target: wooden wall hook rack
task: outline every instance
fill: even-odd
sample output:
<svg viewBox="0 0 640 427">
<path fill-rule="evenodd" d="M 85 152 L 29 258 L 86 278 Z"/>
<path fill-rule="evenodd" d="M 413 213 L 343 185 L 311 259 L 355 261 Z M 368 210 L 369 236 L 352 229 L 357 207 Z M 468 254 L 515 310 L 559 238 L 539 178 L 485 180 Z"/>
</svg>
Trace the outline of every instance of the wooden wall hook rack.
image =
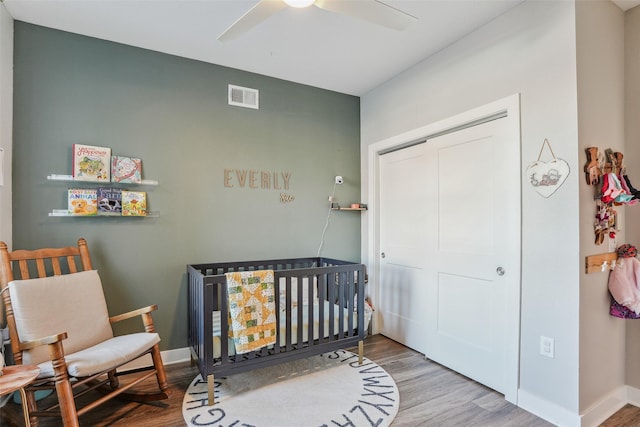
<svg viewBox="0 0 640 427">
<path fill-rule="evenodd" d="M 618 253 L 614 252 L 599 254 L 585 257 L 585 261 L 586 273 L 588 274 L 606 271 L 610 271 L 615 264 L 614 261 L 618 260 L 617 259 L 617 254 Z"/>
</svg>

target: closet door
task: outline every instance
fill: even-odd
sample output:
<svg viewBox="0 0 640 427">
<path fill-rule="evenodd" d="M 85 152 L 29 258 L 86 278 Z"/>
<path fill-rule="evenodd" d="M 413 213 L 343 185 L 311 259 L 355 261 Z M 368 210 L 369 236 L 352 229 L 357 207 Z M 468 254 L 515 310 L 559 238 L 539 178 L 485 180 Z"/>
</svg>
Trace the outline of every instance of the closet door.
<svg viewBox="0 0 640 427">
<path fill-rule="evenodd" d="M 505 393 L 508 374 L 518 359 L 518 327 L 520 272 L 520 179 L 519 138 L 507 137 L 506 117 L 430 139 L 425 143 L 380 156 L 380 285 L 381 333 L 423 353 L 430 358 L 498 391 Z"/>
</svg>

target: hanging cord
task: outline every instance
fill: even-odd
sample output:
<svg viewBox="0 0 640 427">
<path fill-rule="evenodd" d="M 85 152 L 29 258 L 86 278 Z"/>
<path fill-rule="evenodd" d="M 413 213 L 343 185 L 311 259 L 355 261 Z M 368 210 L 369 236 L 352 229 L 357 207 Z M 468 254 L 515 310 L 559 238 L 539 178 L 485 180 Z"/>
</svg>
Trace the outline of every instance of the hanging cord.
<svg viewBox="0 0 640 427">
<path fill-rule="evenodd" d="M 551 153 L 551 154 L 554 160 L 556 157 L 547 139 L 545 138 L 541 147 L 541 148 L 537 161 L 540 161 L 541 156 L 545 146 L 546 143 L 546 145 Z"/>
<path fill-rule="evenodd" d="M 324 242 L 325 235 L 329 225 L 332 211 L 333 202 L 335 194 L 336 187 L 336 183 L 334 182 L 332 193 L 329 199 L 329 207 L 328 211 L 325 225 L 321 235 L 320 243 L 318 249 L 316 257 L 320 257 L 320 255 Z"/>
</svg>

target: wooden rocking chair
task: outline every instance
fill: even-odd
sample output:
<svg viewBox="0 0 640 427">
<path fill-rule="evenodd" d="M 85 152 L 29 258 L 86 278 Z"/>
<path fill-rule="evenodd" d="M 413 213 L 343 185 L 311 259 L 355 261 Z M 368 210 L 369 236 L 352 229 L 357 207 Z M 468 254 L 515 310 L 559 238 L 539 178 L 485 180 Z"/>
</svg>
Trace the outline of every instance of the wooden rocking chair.
<svg viewBox="0 0 640 427">
<path fill-rule="evenodd" d="M 158 308 L 154 305 L 109 318 L 99 275 L 92 267 L 86 240 L 80 237 L 77 246 L 31 250 L 17 250 L 9 252 L 5 243 L 0 241 L 0 283 L 15 364 L 37 365 L 40 369 L 40 376 L 26 390 L 26 403 L 31 423 L 37 426 L 39 416 L 60 416 L 64 426 L 79 426 L 77 417 L 116 396 L 136 401 L 153 401 L 166 399 L 168 386 L 158 344 L 160 339 L 154 328 L 151 312 Z M 137 316 L 141 317 L 145 332 L 113 337 L 111 324 Z M 50 407 L 39 410 L 34 391 L 55 388 L 59 402 Z M 154 375 L 158 381 L 159 392 L 151 394 L 136 394 L 127 390 Z M 118 368 L 147 354 L 151 355 L 153 366 L 120 372 Z M 95 389 L 102 391 L 94 401 L 77 408 L 75 398 Z M 136 377 L 120 387 L 118 376 L 130 374 Z"/>
</svg>

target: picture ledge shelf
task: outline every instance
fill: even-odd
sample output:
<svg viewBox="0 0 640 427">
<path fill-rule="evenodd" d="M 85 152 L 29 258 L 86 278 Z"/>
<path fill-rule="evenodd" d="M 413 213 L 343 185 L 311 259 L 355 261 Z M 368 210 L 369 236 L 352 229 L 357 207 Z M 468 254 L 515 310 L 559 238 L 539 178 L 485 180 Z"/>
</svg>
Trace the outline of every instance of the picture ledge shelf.
<svg viewBox="0 0 640 427">
<path fill-rule="evenodd" d="M 158 186 L 159 182 L 156 180 L 152 180 L 144 179 L 139 183 L 132 183 L 110 182 L 101 182 L 91 181 L 75 180 L 72 175 L 52 174 L 47 176 L 47 180 L 53 181 L 74 182 L 85 184 L 114 185 L 112 184 L 121 185 L 135 185 Z"/>
<path fill-rule="evenodd" d="M 159 211 L 149 211 L 145 216 L 123 215 L 74 215 L 70 214 L 68 210 L 62 209 L 54 209 L 47 215 L 50 217 L 59 217 L 82 218 L 119 218 L 117 219 L 126 218 L 159 218 L 160 216 Z"/>
</svg>

